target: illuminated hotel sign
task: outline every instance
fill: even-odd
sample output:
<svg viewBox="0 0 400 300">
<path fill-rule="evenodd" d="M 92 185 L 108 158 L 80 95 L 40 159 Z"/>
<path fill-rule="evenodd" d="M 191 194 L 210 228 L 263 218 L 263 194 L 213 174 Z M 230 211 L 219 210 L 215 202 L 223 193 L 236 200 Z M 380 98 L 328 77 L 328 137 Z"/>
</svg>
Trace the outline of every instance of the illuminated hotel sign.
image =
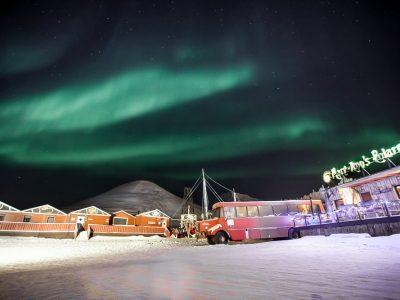
<svg viewBox="0 0 400 300">
<path fill-rule="evenodd" d="M 373 163 L 384 163 L 388 161 L 396 155 L 400 154 L 400 143 L 388 149 L 383 148 L 382 147 L 380 151 L 376 150 L 371 150 L 371 157 L 367 157 L 363 155 L 361 160 L 355 162 L 351 161 L 348 165 L 346 165 L 339 169 L 333 168 L 331 170 L 323 172 L 323 178 L 324 182 L 329 183 L 333 179 L 345 180 L 346 175 L 353 172 L 360 172 L 367 167 Z"/>
</svg>

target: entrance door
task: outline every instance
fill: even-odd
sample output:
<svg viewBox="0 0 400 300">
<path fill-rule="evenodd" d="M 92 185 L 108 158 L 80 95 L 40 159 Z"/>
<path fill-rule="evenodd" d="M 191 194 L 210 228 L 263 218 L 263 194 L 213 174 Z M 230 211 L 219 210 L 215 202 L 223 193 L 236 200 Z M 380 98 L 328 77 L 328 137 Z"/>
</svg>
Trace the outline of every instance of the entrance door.
<svg viewBox="0 0 400 300">
<path fill-rule="evenodd" d="M 78 216 L 77 219 L 76 223 L 77 222 L 79 224 L 84 225 L 85 220 L 85 216 Z"/>
</svg>

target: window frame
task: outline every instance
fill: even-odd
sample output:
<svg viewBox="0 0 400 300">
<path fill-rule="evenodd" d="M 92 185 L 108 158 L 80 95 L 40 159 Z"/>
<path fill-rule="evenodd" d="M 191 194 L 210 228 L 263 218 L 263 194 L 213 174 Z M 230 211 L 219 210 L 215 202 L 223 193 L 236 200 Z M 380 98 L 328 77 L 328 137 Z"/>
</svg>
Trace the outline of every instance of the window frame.
<svg viewBox="0 0 400 300">
<path fill-rule="evenodd" d="M 236 212 L 236 208 L 233 206 L 225 206 L 223 210 L 223 212 L 224 218 L 229 219 L 235 219 L 237 217 Z M 231 215 L 228 218 L 226 211 L 224 210 L 231 210 L 229 211 Z M 232 211 L 234 215 L 233 217 L 232 215 Z"/>
<path fill-rule="evenodd" d="M 246 206 L 247 213 L 247 217 L 253 217 L 251 218 L 255 217 L 259 217 L 259 212 L 258 207 L 257 205 L 253 205 L 251 206 Z M 255 208 L 256 210 L 256 215 L 254 215 L 250 216 L 249 213 L 249 208 Z"/>
<path fill-rule="evenodd" d="M 23 222 L 26 223 L 30 223 L 31 221 L 32 216 L 30 215 L 24 215 L 23 218 Z"/>
<path fill-rule="evenodd" d="M 258 205 L 259 217 L 265 217 L 274 216 L 275 214 L 273 208 L 273 206 L 271 205 L 260 205 L 259 207 Z M 260 207 L 266 207 L 268 210 L 269 214 L 265 215 L 266 214 L 261 214 L 261 210 Z"/>
<path fill-rule="evenodd" d="M 120 217 L 114 217 L 113 220 L 113 225 L 127 226 L 128 224 L 128 218 Z M 125 224 L 115 224 L 115 221 L 116 219 L 125 220 Z"/>
<path fill-rule="evenodd" d="M 289 214 L 288 211 L 288 206 L 285 204 L 275 204 L 277 205 L 272 205 L 273 211 L 275 216 L 287 216 Z M 274 209 L 280 207 L 284 207 L 286 208 L 284 212 L 282 213 L 281 211 L 278 215 L 277 212 L 277 211 L 278 210 Z"/>
<path fill-rule="evenodd" d="M 245 206 L 236 206 L 235 208 L 236 214 L 236 218 L 246 218 L 248 217 L 247 212 L 247 207 Z M 237 212 L 238 208 L 244 208 L 245 214 L 245 216 L 239 216 L 238 211 Z"/>
<path fill-rule="evenodd" d="M 396 185 L 393 187 L 397 196 L 398 200 L 400 200 L 400 185 Z"/>
<path fill-rule="evenodd" d="M 46 222 L 47 223 L 55 223 L 55 217 L 53 216 L 48 216 Z M 50 219 L 52 219 L 52 222 L 49 222 Z"/>
</svg>

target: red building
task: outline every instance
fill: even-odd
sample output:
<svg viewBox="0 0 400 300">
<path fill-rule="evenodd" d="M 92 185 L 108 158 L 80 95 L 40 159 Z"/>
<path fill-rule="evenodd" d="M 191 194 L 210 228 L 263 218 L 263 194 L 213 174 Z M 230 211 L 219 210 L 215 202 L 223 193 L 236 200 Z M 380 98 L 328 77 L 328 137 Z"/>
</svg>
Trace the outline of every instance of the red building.
<svg viewBox="0 0 400 300">
<path fill-rule="evenodd" d="M 104 225 L 109 225 L 111 217 L 112 216 L 108 213 L 94 206 L 90 206 L 85 208 L 74 211 L 68 214 L 68 222 L 80 224 L 87 230 L 88 226 L 89 225 L 93 224 Z"/>
<path fill-rule="evenodd" d="M 45 204 L 34 208 L 26 209 L 22 211 L 23 215 L 23 222 L 40 223 L 67 223 L 67 214 L 56 208 L 48 204 Z"/>
<path fill-rule="evenodd" d="M 12 206 L 0 201 L 0 222 L 22 222 L 23 220 L 23 213 L 19 210 L 13 207 Z"/>
</svg>

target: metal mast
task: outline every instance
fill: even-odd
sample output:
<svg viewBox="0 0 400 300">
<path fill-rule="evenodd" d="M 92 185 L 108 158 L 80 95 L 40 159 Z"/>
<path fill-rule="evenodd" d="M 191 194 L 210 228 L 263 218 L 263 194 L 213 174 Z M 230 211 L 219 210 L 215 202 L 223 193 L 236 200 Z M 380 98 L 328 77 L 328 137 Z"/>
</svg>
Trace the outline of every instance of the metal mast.
<svg viewBox="0 0 400 300">
<path fill-rule="evenodd" d="M 233 201 L 236 202 L 237 202 L 237 199 L 235 190 L 233 188 Z"/>
<path fill-rule="evenodd" d="M 203 187 L 203 206 L 204 212 L 203 210 L 204 217 L 202 218 L 207 219 L 208 217 L 208 200 L 207 189 L 205 175 L 204 169 L 202 169 L 202 173 Z"/>
</svg>

